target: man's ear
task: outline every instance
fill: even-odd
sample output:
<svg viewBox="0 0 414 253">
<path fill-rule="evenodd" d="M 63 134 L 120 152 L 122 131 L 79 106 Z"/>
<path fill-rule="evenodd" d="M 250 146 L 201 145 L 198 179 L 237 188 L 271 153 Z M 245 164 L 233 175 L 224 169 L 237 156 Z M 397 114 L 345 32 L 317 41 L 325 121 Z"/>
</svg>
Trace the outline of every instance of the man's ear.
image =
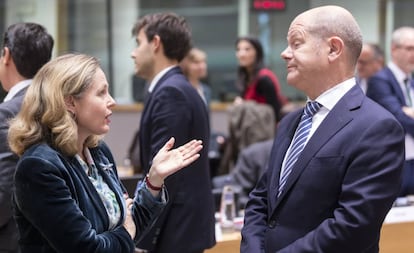
<svg viewBox="0 0 414 253">
<path fill-rule="evenodd" d="M 344 48 L 344 44 L 343 40 L 340 37 L 334 36 L 330 38 L 329 37 L 328 42 L 330 49 L 328 56 L 330 60 L 334 60 L 340 56 L 343 52 Z"/>
<path fill-rule="evenodd" d="M 155 51 L 159 50 L 161 47 L 161 37 L 160 39 L 159 35 L 155 35 L 152 40 L 151 42 L 153 46 L 154 50 Z"/>
<path fill-rule="evenodd" d="M 10 51 L 8 47 L 4 47 L 1 51 L 1 53 L 2 61 L 5 63 L 3 64 L 8 64 L 12 58 L 11 57 Z"/>
</svg>

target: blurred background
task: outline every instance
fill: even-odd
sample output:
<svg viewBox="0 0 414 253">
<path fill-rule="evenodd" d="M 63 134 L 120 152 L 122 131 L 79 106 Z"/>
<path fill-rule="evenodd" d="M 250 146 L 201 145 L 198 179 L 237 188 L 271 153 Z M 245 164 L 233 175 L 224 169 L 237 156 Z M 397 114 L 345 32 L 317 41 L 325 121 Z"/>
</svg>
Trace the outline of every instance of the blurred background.
<svg viewBox="0 0 414 253">
<path fill-rule="evenodd" d="M 112 85 L 112 93 L 119 104 L 128 104 L 142 101 L 143 82 L 133 77 L 133 66 L 130 53 L 134 46 L 134 39 L 131 35 L 131 28 L 139 16 L 149 13 L 164 11 L 172 11 L 186 17 L 192 28 L 194 45 L 207 52 L 209 73 L 206 83 L 212 86 L 214 102 L 227 102 L 232 100 L 236 93 L 234 83 L 236 76 L 235 40 L 238 35 L 252 34 L 259 37 L 265 48 L 267 65 L 278 75 L 284 93 L 293 100 L 301 100 L 304 96 L 286 84 L 284 64 L 280 57 L 280 53 L 286 45 L 286 35 L 289 24 L 297 14 L 312 7 L 328 4 L 340 5 L 351 11 L 356 18 L 362 29 L 365 41 L 378 43 L 386 50 L 391 31 L 396 27 L 403 25 L 414 25 L 412 14 L 414 7 L 414 0 L 254 0 L 124 0 L 120 1 L 110 0 L 0 0 L 0 32 L 2 33 L 7 26 L 15 22 L 26 21 L 38 22 L 45 26 L 56 40 L 55 55 L 75 51 L 90 54 L 100 58 L 104 68 Z"/>
<path fill-rule="evenodd" d="M 207 52 L 208 76 L 205 82 L 212 87 L 212 102 L 211 119 L 212 129 L 223 132 L 227 132 L 226 104 L 232 101 L 237 93 L 235 85 L 237 63 L 235 55 L 235 41 L 237 36 L 249 34 L 259 37 L 264 46 L 266 64 L 278 76 L 283 93 L 293 101 L 300 101 L 305 99 L 304 95 L 287 84 L 285 65 L 280 56 L 281 51 L 286 47 L 286 36 L 289 24 L 297 14 L 307 9 L 321 5 L 332 4 L 343 6 L 352 12 L 361 27 L 365 42 L 378 43 L 385 51 L 387 57 L 391 32 L 394 28 L 404 25 L 414 26 L 412 10 L 414 10 L 414 0 L 256 0 L 92 0 L 0 0 L 0 30 L 2 34 L 7 26 L 13 23 L 25 21 L 37 22 L 45 26 L 55 39 L 54 56 L 69 52 L 81 52 L 100 58 L 104 70 L 111 85 L 111 92 L 119 105 L 113 116 L 112 128 L 106 139 L 112 147 L 117 161 L 121 161 L 131 140 L 134 131 L 138 127 L 143 93 L 144 82 L 133 75 L 134 66 L 130 54 L 136 43 L 130 32 L 134 23 L 140 16 L 148 13 L 170 11 L 183 15 L 188 21 L 192 29 L 194 45 Z M 0 96 L 4 96 L 4 91 L 0 91 Z M 133 122 L 127 126 L 125 122 Z"/>
</svg>

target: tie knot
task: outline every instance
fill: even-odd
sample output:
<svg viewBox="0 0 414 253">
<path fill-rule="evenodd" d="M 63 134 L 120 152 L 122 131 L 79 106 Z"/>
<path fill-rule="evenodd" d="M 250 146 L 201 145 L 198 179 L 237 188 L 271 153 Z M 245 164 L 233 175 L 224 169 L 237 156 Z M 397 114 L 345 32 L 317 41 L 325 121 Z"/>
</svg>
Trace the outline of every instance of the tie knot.
<svg viewBox="0 0 414 253">
<path fill-rule="evenodd" d="M 304 110 L 304 114 L 307 116 L 311 117 L 317 112 L 318 112 L 321 106 L 322 105 L 315 101 L 308 101 L 306 105 Z"/>
</svg>

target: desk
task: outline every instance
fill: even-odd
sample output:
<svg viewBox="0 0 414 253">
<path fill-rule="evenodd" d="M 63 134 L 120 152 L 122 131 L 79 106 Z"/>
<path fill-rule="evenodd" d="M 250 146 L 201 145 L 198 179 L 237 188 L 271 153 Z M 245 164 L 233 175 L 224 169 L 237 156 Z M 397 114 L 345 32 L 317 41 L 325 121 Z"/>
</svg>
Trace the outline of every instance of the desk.
<svg viewBox="0 0 414 253">
<path fill-rule="evenodd" d="M 380 253 L 410 253 L 414 252 L 414 241 L 413 237 L 414 233 L 414 206 L 410 206 L 406 207 L 396 207 L 392 208 L 385 218 L 383 227 L 381 231 L 380 246 Z"/>
<path fill-rule="evenodd" d="M 381 236 L 379 245 L 380 253 L 410 253 L 414 252 L 414 221 L 411 216 L 414 216 L 414 206 L 409 207 L 400 207 L 391 209 L 385 220 L 381 230 Z M 205 251 L 205 253 L 240 253 L 240 244 L 241 236 L 239 231 L 235 232 L 229 233 L 224 233 L 221 238 L 217 240 L 217 244 L 211 249 Z"/>
<path fill-rule="evenodd" d="M 410 253 L 414 252 L 414 237 L 413 239 L 414 231 L 414 222 L 401 222 L 403 223 L 398 223 L 384 224 L 381 231 L 380 248 L 380 253 Z"/>
<path fill-rule="evenodd" d="M 234 231 L 236 232 L 228 233 L 224 233 L 220 239 L 217 239 L 217 244 L 212 248 L 204 251 L 204 253 L 240 253 L 240 246 L 241 236 L 240 231 Z"/>
</svg>

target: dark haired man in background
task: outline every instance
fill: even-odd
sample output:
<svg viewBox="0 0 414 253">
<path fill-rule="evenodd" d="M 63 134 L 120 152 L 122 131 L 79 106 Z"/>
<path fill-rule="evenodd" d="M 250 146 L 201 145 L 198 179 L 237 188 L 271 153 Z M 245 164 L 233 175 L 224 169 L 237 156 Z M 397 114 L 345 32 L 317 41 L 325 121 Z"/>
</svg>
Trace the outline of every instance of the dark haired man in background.
<svg viewBox="0 0 414 253">
<path fill-rule="evenodd" d="M 209 123 L 207 109 L 202 99 L 183 74 L 178 64 L 186 55 L 191 47 L 191 33 L 184 18 L 172 13 L 158 13 L 147 15 L 138 20 L 133 29 L 133 34 L 137 44 L 131 55 L 134 60 L 136 75 L 144 79 L 150 84 L 140 123 L 140 141 L 141 163 L 144 173 L 148 170 L 153 157 L 170 137 L 175 137 L 175 145 L 181 145 L 192 139 L 202 140 L 205 146 L 200 153 L 201 157 L 193 164 L 165 180 L 169 195 L 169 202 L 160 217 L 155 227 L 138 243 L 138 247 L 153 252 L 162 252 L 199 253 L 215 245 L 215 233 L 214 203 L 211 186 L 208 154 L 209 132 Z"/>
<path fill-rule="evenodd" d="M 4 98 L 4 102 L 0 104 L 0 252 L 18 252 L 17 246 L 18 234 L 12 211 L 12 204 L 11 200 L 13 185 L 13 178 L 18 158 L 9 148 L 7 138 L 9 126 L 8 125 L 8 120 L 15 117 L 20 110 L 21 105 L 24 95 L 31 80 L 40 68 L 51 59 L 54 41 L 52 37 L 43 26 L 33 23 L 17 23 L 8 27 L 4 35 L 0 59 L 0 81 L 4 90 L 8 92 L 7 96 Z"/>
</svg>

